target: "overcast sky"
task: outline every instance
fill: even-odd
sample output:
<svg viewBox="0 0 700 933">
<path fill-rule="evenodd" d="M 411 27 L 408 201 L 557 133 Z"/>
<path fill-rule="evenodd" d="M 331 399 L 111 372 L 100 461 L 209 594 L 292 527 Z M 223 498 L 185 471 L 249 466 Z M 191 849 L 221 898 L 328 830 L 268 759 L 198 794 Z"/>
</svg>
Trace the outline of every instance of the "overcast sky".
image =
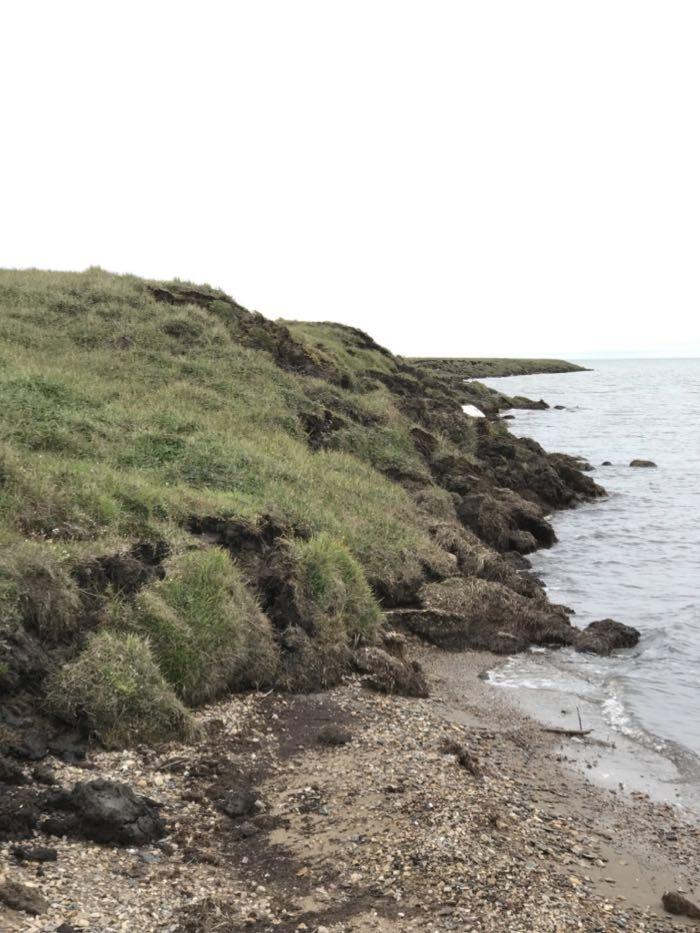
<svg viewBox="0 0 700 933">
<path fill-rule="evenodd" d="M 152 277 L 178 277 L 220 286 L 245 305 L 272 316 L 335 320 L 360 326 L 399 353 L 456 355 L 585 355 L 607 352 L 700 356 L 700 3 L 628 0 L 479 0 L 355 0 L 208 2 L 24 0 L 3 5 L 0 35 L 0 71 L 3 105 L 0 156 L 0 266 L 83 269 L 90 265 Z"/>
</svg>

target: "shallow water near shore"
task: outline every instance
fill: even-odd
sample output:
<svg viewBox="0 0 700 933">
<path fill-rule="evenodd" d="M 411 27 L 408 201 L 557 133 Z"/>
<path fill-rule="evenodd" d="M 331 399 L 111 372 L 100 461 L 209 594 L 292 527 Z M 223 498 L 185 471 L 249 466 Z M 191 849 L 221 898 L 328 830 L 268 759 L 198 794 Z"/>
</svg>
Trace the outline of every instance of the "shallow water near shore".
<svg viewBox="0 0 700 933">
<path fill-rule="evenodd" d="M 490 675 L 491 682 L 510 690 L 523 708 L 554 726 L 578 727 L 578 706 L 586 728 L 593 728 L 596 738 L 615 744 L 615 752 L 602 746 L 589 774 L 609 786 L 625 785 L 700 810 L 700 433 L 700 360 L 615 360 L 577 361 L 593 368 L 592 372 L 499 378 L 482 381 L 501 392 L 545 399 L 551 406 L 564 405 L 564 410 L 516 411 L 508 427 L 517 435 L 532 437 L 549 450 L 584 456 L 595 467 L 594 478 L 608 490 L 609 498 L 552 516 L 559 543 L 531 556 L 534 571 L 545 581 L 550 600 L 572 607 L 576 625 L 607 617 L 636 626 L 643 635 L 638 647 L 609 658 L 581 655 L 567 650 L 536 653 L 510 659 Z M 656 461 L 657 469 L 632 468 L 628 465 L 635 457 Z M 572 745 L 570 754 L 591 764 L 591 750 Z"/>
</svg>

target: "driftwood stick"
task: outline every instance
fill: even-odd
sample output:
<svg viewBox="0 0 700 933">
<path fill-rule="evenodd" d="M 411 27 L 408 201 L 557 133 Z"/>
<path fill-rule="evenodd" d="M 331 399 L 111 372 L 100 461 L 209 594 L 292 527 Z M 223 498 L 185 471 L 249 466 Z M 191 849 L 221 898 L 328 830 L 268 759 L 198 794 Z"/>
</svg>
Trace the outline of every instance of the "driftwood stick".
<svg viewBox="0 0 700 933">
<path fill-rule="evenodd" d="M 585 730 L 583 729 L 569 729 L 553 727 L 549 728 L 542 727 L 542 731 L 567 737 L 582 737 L 590 734 L 594 730 L 590 729 Z"/>
</svg>

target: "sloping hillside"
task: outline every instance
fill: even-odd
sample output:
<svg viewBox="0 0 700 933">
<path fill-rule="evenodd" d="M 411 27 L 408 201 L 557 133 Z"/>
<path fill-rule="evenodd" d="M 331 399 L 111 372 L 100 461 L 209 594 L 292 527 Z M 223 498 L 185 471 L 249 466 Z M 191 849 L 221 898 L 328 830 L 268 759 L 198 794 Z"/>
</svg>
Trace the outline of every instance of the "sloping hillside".
<svg viewBox="0 0 700 933">
<path fill-rule="evenodd" d="M 387 621 L 449 647 L 474 646 L 517 651 L 532 642 L 576 643 L 579 636 L 563 611 L 549 605 L 539 585 L 522 573 L 521 555 L 555 540 L 544 514 L 602 492 L 567 456 L 546 454 L 535 442 L 513 438 L 496 416 L 501 400 L 477 384 L 460 385 L 399 359 L 359 331 L 336 324 L 276 323 L 244 309 L 219 290 L 179 282 L 155 283 L 93 269 L 84 273 L 0 272 L 0 690 L 13 707 L 2 706 L 5 747 L 22 750 L 27 723 L 45 717 L 41 739 L 59 749 L 93 735 L 109 746 L 189 733 L 189 708 L 234 690 L 263 686 L 300 690 L 327 686 L 354 668 L 379 689 L 421 693 L 421 678 L 385 637 Z M 460 407 L 475 401 L 491 418 L 470 419 Z M 54 716 L 73 730 L 68 739 L 54 737 Z"/>
</svg>

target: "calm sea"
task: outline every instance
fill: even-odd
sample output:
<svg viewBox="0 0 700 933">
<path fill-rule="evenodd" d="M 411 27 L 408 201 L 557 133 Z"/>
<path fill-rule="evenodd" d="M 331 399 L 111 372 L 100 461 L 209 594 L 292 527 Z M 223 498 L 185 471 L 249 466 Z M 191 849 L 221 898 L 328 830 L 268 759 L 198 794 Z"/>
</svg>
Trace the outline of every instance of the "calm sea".
<svg viewBox="0 0 700 933">
<path fill-rule="evenodd" d="M 621 737 L 645 750 L 640 759 L 651 771 L 649 755 L 659 754 L 675 763 L 671 771 L 660 769 L 661 780 L 675 785 L 674 795 L 697 803 L 700 773 L 700 359 L 577 361 L 593 368 L 590 372 L 484 380 L 493 387 L 510 395 L 522 394 L 565 409 L 516 413 L 509 426 L 516 434 L 532 437 L 549 450 L 583 455 L 595 467 L 594 478 L 608 490 L 609 498 L 552 517 L 560 543 L 532 556 L 533 567 L 546 583 L 550 599 L 575 609 L 574 623 L 581 625 L 606 616 L 637 627 L 643 634 L 638 648 L 604 659 L 562 651 L 516 657 L 491 676 L 494 683 L 517 690 L 528 708 L 546 707 L 549 719 L 569 720 L 576 706 L 610 739 Z M 655 460 L 658 469 L 636 469 L 628 466 L 633 457 Z"/>
</svg>

